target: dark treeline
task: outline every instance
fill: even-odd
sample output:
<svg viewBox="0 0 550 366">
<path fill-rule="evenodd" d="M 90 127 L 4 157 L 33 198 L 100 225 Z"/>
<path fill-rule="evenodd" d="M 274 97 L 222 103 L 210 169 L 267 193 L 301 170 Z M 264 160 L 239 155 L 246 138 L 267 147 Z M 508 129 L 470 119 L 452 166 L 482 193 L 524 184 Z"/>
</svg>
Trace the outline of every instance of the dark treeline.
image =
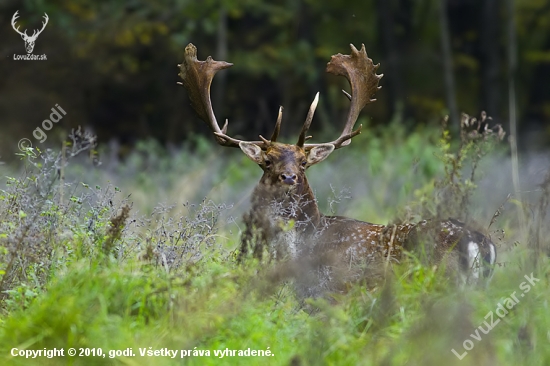
<svg viewBox="0 0 550 366">
<path fill-rule="evenodd" d="M 185 45 L 191 41 L 198 47 L 200 60 L 208 56 L 234 63 L 233 67 L 218 74 L 213 85 L 212 96 L 218 120 L 229 118 L 229 133 L 252 138 L 270 131 L 275 121 L 279 105 L 285 106 L 282 134 L 294 138 L 315 93 L 321 91 L 321 101 L 312 129 L 314 134 L 322 130 L 338 129 L 349 102 L 339 91 L 347 87 L 344 81 L 323 71 L 333 53 L 349 53 L 349 44 L 365 44 L 369 56 L 381 64 L 380 72 L 385 74 L 377 101 L 366 109 L 372 125 L 400 121 L 410 126 L 421 123 L 436 123 L 447 113 L 455 124 L 460 111 L 477 114 L 484 109 L 507 128 L 509 112 L 509 81 L 514 79 L 521 147 L 549 146 L 550 136 L 550 2 L 537 0 L 508 1 L 488 0 L 355 0 L 344 2 L 332 0 L 269 1 L 171 0 L 159 2 L 151 0 L 120 1 L 64 0 L 39 2 L 6 0 L 0 6 L 0 48 L 2 56 L 0 63 L 0 155 L 4 161 L 17 150 L 17 141 L 25 137 L 41 147 L 31 133 L 50 115 L 52 106 L 59 104 L 68 114 L 48 134 L 48 143 L 56 143 L 68 129 L 79 125 L 92 129 L 103 142 L 117 140 L 129 148 L 138 140 L 153 138 L 165 144 L 178 144 L 206 131 L 191 109 L 183 88 L 176 85 L 178 69 Z M 11 18 L 17 10 L 20 16 L 16 24 L 29 32 L 40 27 L 43 14 L 48 13 L 49 23 L 36 42 L 34 54 L 47 54 L 47 61 L 14 61 L 14 54 L 26 54 L 22 38 L 12 29 Z M 517 59 L 517 67 L 510 63 L 510 54 Z"/>
</svg>

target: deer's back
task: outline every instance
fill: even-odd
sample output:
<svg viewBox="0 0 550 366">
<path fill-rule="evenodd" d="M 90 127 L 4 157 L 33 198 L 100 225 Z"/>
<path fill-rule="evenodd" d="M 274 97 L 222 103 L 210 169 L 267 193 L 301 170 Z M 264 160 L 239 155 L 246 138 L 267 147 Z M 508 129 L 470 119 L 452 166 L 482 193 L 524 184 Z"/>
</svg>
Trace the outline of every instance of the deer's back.
<svg viewBox="0 0 550 366">
<path fill-rule="evenodd" d="M 401 254 L 403 247 L 411 230 L 415 225 L 411 224 L 391 225 L 378 225 L 341 216 L 322 216 L 322 227 L 318 234 L 317 242 L 324 249 L 328 248 L 346 254 L 351 260 L 358 259 L 370 261 L 390 256 L 390 258 L 399 258 Z"/>
<path fill-rule="evenodd" d="M 331 251 L 345 256 L 347 261 L 352 262 L 356 260 L 370 262 L 386 259 L 396 262 L 400 261 L 403 250 L 413 252 L 428 259 L 430 263 L 445 265 L 449 272 L 465 274 L 464 282 L 476 282 L 481 278 L 487 278 L 491 277 L 496 258 L 496 248 L 487 236 L 459 221 L 454 219 L 440 220 L 424 220 L 415 224 L 378 225 L 340 216 L 322 216 L 322 228 L 314 236 L 318 249 Z"/>
</svg>

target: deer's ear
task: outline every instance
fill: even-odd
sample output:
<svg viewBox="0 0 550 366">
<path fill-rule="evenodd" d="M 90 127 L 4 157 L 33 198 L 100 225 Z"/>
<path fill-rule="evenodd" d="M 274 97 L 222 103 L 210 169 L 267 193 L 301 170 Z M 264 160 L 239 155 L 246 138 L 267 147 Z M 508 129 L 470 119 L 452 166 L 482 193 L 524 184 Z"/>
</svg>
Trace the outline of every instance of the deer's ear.
<svg viewBox="0 0 550 366">
<path fill-rule="evenodd" d="M 307 157 L 307 161 L 308 165 L 312 165 L 320 162 L 327 158 L 334 150 L 334 145 L 332 144 L 323 144 L 314 147 L 309 151 Z"/>
<path fill-rule="evenodd" d="M 258 164 L 262 164 L 264 159 L 262 149 L 257 145 L 253 143 L 241 141 L 239 144 L 239 146 L 244 153 L 252 160 Z"/>
</svg>

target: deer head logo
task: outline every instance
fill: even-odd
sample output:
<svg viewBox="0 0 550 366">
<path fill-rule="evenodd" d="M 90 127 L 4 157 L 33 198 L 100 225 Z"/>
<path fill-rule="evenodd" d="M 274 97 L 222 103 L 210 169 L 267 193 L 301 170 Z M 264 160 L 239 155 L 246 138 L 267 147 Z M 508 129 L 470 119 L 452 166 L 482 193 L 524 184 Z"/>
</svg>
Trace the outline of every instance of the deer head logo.
<svg viewBox="0 0 550 366">
<path fill-rule="evenodd" d="M 34 30 L 31 36 L 27 35 L 27 29 L 23 32 L 19 31 L 19 25 L 16 29 L 16 20 L 18 17 L 18 11 L 13 15 L 11 23 L 14 30 L 19 34 L 20 34 L 25 43 L 26 52 L 29 54 L 32 53 L 34 48 L 36 39 L 41 33 L 47 25 L 49 19 L 46 12 L 44 16 L 45 22 L 41 22 L 43 23 L 42 29 L 38 30 Z"/>
</svg>

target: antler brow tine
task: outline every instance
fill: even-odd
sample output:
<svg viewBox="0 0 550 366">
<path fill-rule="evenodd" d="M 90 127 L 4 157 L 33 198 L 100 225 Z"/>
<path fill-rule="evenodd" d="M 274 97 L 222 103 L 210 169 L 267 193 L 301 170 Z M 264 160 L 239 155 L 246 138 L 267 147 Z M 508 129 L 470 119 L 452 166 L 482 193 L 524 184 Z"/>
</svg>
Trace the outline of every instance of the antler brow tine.
<svg viewBox="0 0 550 366">
<path fill-rule="evenodd" d="M 311 124 L 319 99 L 319 92 L 317 92 L 308 112 L 307 116 L 301 131 L 297 145 L 297 146 L 302 147 L 304 147 L 304 144 L 307 139 L 307 138 L 306 134 Z"/>
<path fill-rule="evenodd" d="M 277 139 L 280 132 L 280 128 L 282 120 L 283 107 L 281 106 L 280 106 L 276 123 L 275 128 L 270 139 L 271 142 L 276 142 Z"/>
</svg>

